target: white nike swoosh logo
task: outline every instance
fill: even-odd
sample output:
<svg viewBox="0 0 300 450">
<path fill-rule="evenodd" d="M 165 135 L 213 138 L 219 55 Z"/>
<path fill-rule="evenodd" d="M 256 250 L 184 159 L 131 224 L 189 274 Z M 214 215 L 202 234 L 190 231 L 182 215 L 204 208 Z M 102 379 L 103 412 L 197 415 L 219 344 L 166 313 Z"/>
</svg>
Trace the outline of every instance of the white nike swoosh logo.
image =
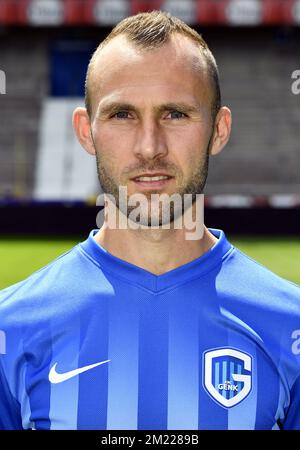
<svg viewBox="0 0 300 450">
<path fill-rule="evenodd" d="M 109 362 L 111 360 L 106 360 L 101 362 L 100 362 L 86 366 L 76 369 L 64 373 L 60 373 L 56 372 L 56 369 L 57 363 L 54 364 L 51 369 L 49 373 L 49 380 L 50 382 L 55 384 L 63 382 L 75 376 L 92 369 L 98 366 Z"/>
</svg>

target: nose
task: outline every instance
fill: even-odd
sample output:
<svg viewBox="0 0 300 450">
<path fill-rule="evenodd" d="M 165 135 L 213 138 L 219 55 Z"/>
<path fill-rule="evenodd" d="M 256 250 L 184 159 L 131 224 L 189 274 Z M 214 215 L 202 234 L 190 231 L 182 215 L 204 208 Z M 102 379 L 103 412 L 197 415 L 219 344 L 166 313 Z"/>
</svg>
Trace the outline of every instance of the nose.
<svg viewBox="0 0 300 450">
<path fill-rule="evenodd" d="M 136 140 L 134 153 L 138 158 L 146 160 L 158 159 L 162 158 L 166 156 L 168 152 L 167 146 L 163 132 L 159 124 L 153 119 L 149 119 L 148 121 L 144 121 L 141 125 L 138 131 Z"/>
</svg>

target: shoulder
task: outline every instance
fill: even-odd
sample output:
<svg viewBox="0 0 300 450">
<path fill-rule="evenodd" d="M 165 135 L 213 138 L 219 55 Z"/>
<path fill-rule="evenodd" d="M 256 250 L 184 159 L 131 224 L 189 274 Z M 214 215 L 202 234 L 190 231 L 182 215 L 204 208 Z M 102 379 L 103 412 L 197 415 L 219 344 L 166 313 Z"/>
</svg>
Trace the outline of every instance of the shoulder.
<svg viewBox="0 0 300 450">
<path fill-rule="evenodd" d="M 81 254 L 78 244 L 70 250 L 57 258 L 25 279 L 0 291 L 0 328 L 8 324 L 16 326 L 34 321 L 43 320 L 53 309 L 53 313 L 58 302 L 63 302 L 64 296 L 72 291 L 72 287 L 79 284 L 83 277 L 79 275 L 82 265 L 86 264 L 86 258 Z"/>
<path fill-rule="evenodd" d="M 300 316 L 300 286 L 279 276 L 258 262 L 248 256 L 234 246 L 232 251 L 228 256 L 225 263 L 222 268 L 222 286 L 226 289 L 236 294 L 250 303 L 263 308 L 270 308 L 275 311 L 282 312 L 289 312 Z"/>
</svg>

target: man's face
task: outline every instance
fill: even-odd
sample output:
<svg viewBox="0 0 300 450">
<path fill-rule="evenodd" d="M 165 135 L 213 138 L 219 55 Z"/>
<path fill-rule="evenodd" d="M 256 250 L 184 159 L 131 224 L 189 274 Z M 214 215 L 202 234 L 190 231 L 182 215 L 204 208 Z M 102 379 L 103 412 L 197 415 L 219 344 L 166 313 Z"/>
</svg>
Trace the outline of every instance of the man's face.
<svg viewBox="0 0 300 450">
<path fill-rule="evenodd" d="M 196 194 L 202 192 L 207 175 L 208 161 L 208 148 L 213 129 L 212 111 L 212 89 L 205 62 L 199 55 L 199 50 L 190 40 L 182 36 L 173 36 L 171 41 L 160 48 L 149 51 L 138 51 L 121 35 L 110 42 L 99 55 L 92 75 L 91 92 L 93 113 L 91 128 L 97 159 L 97 165 L 100 182 L 104 192 L 111 194 L 118 200 L 118 186 L 126 186 L 128 196 L 140 192 L 148 197 L 153 193 L 164 194 Z M 156 179 L 162 176 L 166 178 Z"/>
</svg>

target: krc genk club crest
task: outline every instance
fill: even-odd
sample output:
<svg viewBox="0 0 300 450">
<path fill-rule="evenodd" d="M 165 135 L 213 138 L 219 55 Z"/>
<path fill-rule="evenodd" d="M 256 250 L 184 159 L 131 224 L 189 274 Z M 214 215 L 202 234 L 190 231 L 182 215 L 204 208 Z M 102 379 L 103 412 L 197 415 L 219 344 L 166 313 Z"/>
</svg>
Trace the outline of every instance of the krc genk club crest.
<svg viewBox="0 0 300 450">
<path fill-rule="evenodd" d="M 206 351 L 203 355 L 203 372 L 204 386 L 209 395 L 219 404 L 226 408 L 230 408 L 242 402 L 249 394 L 252 388 L 252 357 L 248 354 L 242 351 L 232 348 L 225 347 Z"/>
</svg>

